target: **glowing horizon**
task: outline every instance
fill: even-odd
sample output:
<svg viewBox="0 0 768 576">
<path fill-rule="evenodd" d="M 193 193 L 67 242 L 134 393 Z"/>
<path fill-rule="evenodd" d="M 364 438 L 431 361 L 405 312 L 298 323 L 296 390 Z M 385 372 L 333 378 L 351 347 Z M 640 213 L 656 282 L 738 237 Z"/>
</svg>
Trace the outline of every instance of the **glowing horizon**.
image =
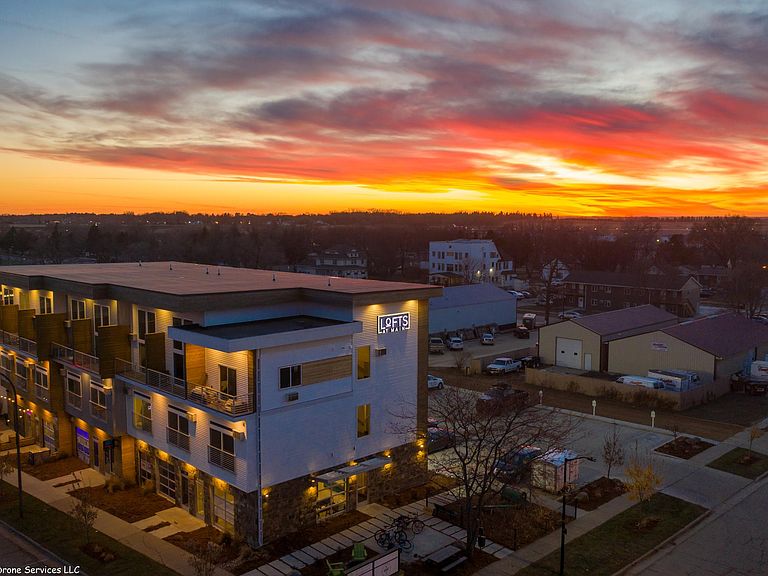
<svg viewBox="0 0 768 576">
<path fill-rule="evenodd" d="M 752 0 L 724 8 L 713 0 L 702 0 L 692 15 L 685 2 L 625 2 L 620 12 L 593 0 L 495 3 L 489 0 L 395 0 L 384 7 L 372 0 L 324 0 L 310 4 L 233 4 L 191 0 L 182 6 L 167 2 L 137 7 L 129 1 L 100 5 L 85 13 L 57 2 L 3 4 L 0 17 L 0 213 L 188 211 L 297 214 L 372 209 L 406 212 L 517 211 L 572 216 L 647 216 L 768 215 L 768 85 L 767 4 Z"/>
</svg>

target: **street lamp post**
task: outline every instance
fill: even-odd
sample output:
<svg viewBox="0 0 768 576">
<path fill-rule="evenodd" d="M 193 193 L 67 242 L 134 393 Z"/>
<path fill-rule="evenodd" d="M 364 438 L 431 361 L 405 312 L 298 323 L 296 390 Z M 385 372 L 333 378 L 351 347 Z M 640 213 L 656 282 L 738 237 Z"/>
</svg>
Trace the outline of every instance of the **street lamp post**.
<svg viewBox="0 0 768 576">
<path fill-rule="evenodd" d="M 19 426 L 19 411 L 16 388 L 13 382 L 4 374 L 0 373 L 0 377 L 6 385 L 9 385 L 12 390 L 13 397 L 14 425 L 15 438 L 17 458 L 17 475 L 19 506 L 19 517 L 23 519 L 23 497 L 22 480 L 21 457 L 20 445 Z"/>
<path fill-rule="evenodd" d="M 565 537 L 567 532 L 566 525 L 566 496 L 565 491 L 568 479 L 568 463 L 574 461 L 585 459 L 594 462 L 595 458 L 591 456 L 579 456 L 571 458 L 564 458 L 563 485 L 562 505 L 561 526 L 560 568 L 559 575 L 564 576 L 565 550 Z"/>
</svg>

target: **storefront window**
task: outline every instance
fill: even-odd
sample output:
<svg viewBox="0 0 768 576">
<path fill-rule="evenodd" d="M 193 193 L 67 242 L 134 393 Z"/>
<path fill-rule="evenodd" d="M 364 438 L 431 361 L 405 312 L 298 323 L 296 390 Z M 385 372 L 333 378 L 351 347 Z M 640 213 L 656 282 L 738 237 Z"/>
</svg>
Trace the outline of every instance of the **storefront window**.
<svg viewBox="0 0 768 576">
<path fill-rule="evenodd" d="M 318 521 L 344 512 L 346 508 L 346 480 L 342 479 L 334 482 L 325 483 L 327 482 L 318 481 L 317 486 L 317 498 L 316 509 Z"/>
<path fill-rule="evenodd" d="M 234 495 L 230 490 L 228 486 L 222 487 L 214 485 L 213 490 L 213 522 L 215 526 L 224 531 L 230 533 L 234 533 Z"/>
<path fill-rule="evenodd" d="M 159 493 L 175 501 L 176 495 L 176 472 L 174 467 L 171 463 L 158 459 L 158 489 Z"/>
</svg>

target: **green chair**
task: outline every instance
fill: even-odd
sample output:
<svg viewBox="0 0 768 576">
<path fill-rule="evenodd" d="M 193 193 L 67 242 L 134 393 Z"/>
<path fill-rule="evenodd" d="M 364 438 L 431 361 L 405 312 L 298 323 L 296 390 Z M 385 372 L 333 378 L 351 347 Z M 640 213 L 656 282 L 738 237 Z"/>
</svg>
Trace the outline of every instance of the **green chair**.
<svg viewBox="0 0 768 576">
<path fill-rule="evenodd" d="M 352 562 L 359 562 L 364 561 L 367 557 L 367 550 L 362 542 L 354 543 L 352 551 Z"/>
<path fill-rule="evenodd" d="M 345 563 L 341 562 L 331 563 L 326 558 L 326 563 L 328 567 L 328 576 L 344 576 L 345 572 Z"/>
</svg>

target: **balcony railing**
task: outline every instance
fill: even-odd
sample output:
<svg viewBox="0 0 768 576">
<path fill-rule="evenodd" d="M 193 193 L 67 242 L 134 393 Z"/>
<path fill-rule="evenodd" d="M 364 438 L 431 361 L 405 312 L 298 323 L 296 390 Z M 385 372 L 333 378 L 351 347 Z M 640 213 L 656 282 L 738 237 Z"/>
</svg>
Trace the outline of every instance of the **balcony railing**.
<svg viewBox="0 0 768 576">
<path fill-rule="evenodd" d="M 92 402 L 90 404 L 90 411 L 92 416 L 103 421 L 107 421 L 107 414 L 108 412 L 106 407 Z"/>
<path fill-rule="evenodd" d="M 208 448 L 208 461 L 212 464 L 235 473 L 235 459 L 234 455 L 209 445 Z"/>
<path fill-rule="evenodd" d="M 167 428 L 167 440 L 169 444 L 176 446 L 188 452 L 190 451 L 190 439 L 189 435 L 183 433 L 177 430 L 171 428 Z"/>
<path fill-rule="evenodd" d="M 25 391 L 27 390 L 28 378 L 17 373 L 16 376 L 15 380 L 15 384 L 17 389 Z"/>
<path fill-rule="evenodd" d="M 0 331 L 0 341 L 3 345 L 30 356 L 37 356 L 37 343 L 34 341 L 6 331 Z"/>
<path fill-rule="evenodd" d="M 133 425 L 137 430 L 141 430 L 148 433 L 152 433 L 152 421 L 151 416 L 145 415 L 140 413 L 134 412 Z"/>
<path fill-rule="evenodd" d="M 68 405 L 78 409 L 82 409 L 82 399 L 81 395 L 75 393 L 67 389 L 66 396 L 66 400 Z"/>
<path fill-rule="evenodd" d="M 35 389 L 35 394 L 36 398 L 42 401 L 48 402 L 50 398 L 49 395 L 49 388 L 38 384 L 36 384 Z"/>
<path fill-rule="evenodd" d="M 53 359 L 96 374 L 100 374 L 100 365 L 99 358 L 94 356 L 57 343 L 52 343 L 51 348 L 51 353 Z"/>
<path fill-rule="evenodd" d="M 191 383 L 162 372 L 135 365 L 130 362 L 120 359 L 115 359 L 115 371 L 116 375 L 149 387 L 232 416 L 244 415 L 254 412 L 253 394 L 231 395 L 211 387 L 195 385 Z"/>
</svg>

